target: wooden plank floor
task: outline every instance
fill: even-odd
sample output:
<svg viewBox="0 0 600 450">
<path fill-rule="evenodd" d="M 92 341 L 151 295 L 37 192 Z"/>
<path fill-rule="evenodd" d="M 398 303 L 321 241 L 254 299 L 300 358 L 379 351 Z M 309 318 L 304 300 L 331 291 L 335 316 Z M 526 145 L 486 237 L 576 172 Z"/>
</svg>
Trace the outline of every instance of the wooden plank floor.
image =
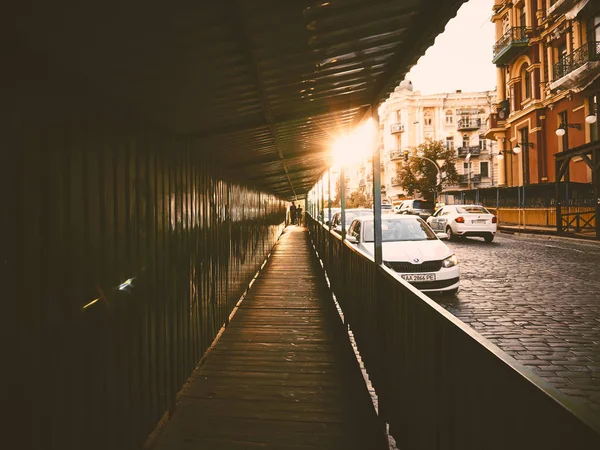
<svg viewBox="0 0 600 450">
<path fill-rule="evenodd" d="M 194 374 L 193 381 L 183 391 L 174 415 L 159 431 L 151 446 L 152 450 L 162 450 L 319 449 L 387 449 L 387 442 L 381 425 L 376 422 L 376 415 L 343 327 L 328 296 L 322 273 L 310 245 L 307 229 L 291 225 L 287 228 L 275 247 L 269 261 L 259 276 L 228 327 L 204 363 Z"/>
</svg>

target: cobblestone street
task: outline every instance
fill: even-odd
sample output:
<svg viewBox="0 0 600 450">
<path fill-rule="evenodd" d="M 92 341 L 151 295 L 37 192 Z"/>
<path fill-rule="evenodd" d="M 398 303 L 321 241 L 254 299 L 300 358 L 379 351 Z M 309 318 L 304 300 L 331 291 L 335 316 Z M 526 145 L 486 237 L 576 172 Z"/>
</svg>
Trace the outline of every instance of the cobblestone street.
<svg viewBox="0 0 600 450">
<path fill-rule="evenodd" d="M 566 394 L 600 414 L 600 247 L 598 243 L 543 236 L 524 237 L 499 233 L 492 244 L 485 244 L 482 239 L 476 238 L 447 243 L 455 250 L 461 265 L 461 290 L 455 298 L 434 297 L 436 301 L 484 336 Z"/>
</svg>

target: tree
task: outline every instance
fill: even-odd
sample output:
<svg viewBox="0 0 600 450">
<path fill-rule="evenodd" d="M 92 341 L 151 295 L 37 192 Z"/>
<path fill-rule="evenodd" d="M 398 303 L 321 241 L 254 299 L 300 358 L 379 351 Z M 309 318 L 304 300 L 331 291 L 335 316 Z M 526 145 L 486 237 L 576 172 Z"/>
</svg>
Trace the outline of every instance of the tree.
<svg viewBox="0 0 600 450">
<path fill-rule="evenodd" d="M 400 179 L 400 185 L 411 197 L 418 191 L 425 199 L 433 199 L 435 192 L 441 192 L 441 186 L 438 186 L 438 172 L 431 161 L 416 156 L 426 157 L 432 161 L 443 160 L 444 162 L 440 168 L 442 173 L 442 184 L 446 183 L 451 185 L 458 183 L 459 178 L 456 169 L 456 155 L 453 149 L 446 148 L 442 141 L 435 141 L 426 138 L 425 142 L 409 152 L 409 161 L 405 163 L 398 175 Z"/>
<path fill-rule="evenodd" d="M 346 208 L 354 208 L 369 207 L 369 203 L 367 199 L 365 194 L 359 190 L 351 192 L 346 200 Z"/>
</svg>

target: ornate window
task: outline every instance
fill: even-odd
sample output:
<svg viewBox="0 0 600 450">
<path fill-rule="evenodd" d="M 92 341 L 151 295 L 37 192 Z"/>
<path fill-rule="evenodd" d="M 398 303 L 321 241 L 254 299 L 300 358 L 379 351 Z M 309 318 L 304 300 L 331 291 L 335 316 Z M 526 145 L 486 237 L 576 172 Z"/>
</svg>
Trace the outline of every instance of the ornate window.
<svg viewBox="0 0 600 450">
<path fill-rule="evenodd" d="M 445 119 L 446 125 L 452 125 L 453 123 L 453 113 L 451 110 L 447 110 L 445 114 Z"/>
<path fill-rule="evenodd" d="M 431 114 L 428 110 L 424 114 L 424 126 L 430 126 L 432 125 L 432 121 Z"/>
</svg>

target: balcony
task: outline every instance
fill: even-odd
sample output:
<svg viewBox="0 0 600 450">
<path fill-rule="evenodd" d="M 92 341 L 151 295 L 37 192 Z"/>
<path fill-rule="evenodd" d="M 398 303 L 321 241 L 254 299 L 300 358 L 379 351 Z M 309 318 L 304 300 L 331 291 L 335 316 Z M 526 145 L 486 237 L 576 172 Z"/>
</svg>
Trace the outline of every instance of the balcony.
<svg viewBox="0 0 600 450">
<path fill-rule="evenodd" d="M 403 133 L 404 131 L 404 125 L 400 123 L 394 123 L 390 125 L 390 133 L 392 134 L 396 134 Z"/>
<path fill-rule="evenodd" d="M 481 119 L 479 118 L 466 118 L 458 120 L 457 126 L 457 130 L 459 131 L 468 130 L 476 130 L 480 128 L 481 126 Z"/>
<path fill-rule="evenodd" d="M 401 181 L 400 177 L 394 177 L 392 178 L 391 179 L 391 185 L 394 186 L 401 186 Z"/>
<path fill-rule="evenodd" d="M 563 57 L 553 66 L 553 81 L 550 86 L 551 90 L 562 89 L 567 89 L 584 86 L 598 76 L 600 65 L 600 42 L 588 42 L 574 51 L 570 54 Z"/>
<path fill-rule="evenodd" d="M 493 57 L 492 61 L 495 65 L 500 66 L 508 64 L 508 62 L 522 51 L 522 50 L 527 48 L 529 40 L 528 36 L 531 30 L 530 28 L 522 26 L 523 27 L 513 27 L 506 32 L 496 43 L 493 48 Z"/>
<path fill-rule="evenodd" d="M 547 16 L 549 17 L 553 15 L 560 15 L 564 13 L 573 6 L 576 0 L 551 0 L 550 2 L 551 4 L 547 11 Z"/>
<path fill-rule="evenodd" d="M 467 156 L 468 153 L 471 153 L 471 156 L 479 156 L 481 153 L 481 148 L 478 146 L 470 146 L 468 147 L 460 147 L 457 149 L 459 158 L 463 158 Z"/>
<path fill-rule="evenodd" d="M 398 160 L 400 160 L 404 158 L 404 151 L 399 150 L 395 150 L 391 152 L 390 151 L 389 157 L 391 161 Z"/>
<path fill-rule="evenodd" d="M 459 184 L 463 185 L 465 184 L 469 184 L 469 180 L 468 175 L 459 175 Z M 472 175 L 471 176 L 471 183 L 480 183 L 481 181 L 481 175 L 479 174 L 474 174 Z"/>
</svg>

